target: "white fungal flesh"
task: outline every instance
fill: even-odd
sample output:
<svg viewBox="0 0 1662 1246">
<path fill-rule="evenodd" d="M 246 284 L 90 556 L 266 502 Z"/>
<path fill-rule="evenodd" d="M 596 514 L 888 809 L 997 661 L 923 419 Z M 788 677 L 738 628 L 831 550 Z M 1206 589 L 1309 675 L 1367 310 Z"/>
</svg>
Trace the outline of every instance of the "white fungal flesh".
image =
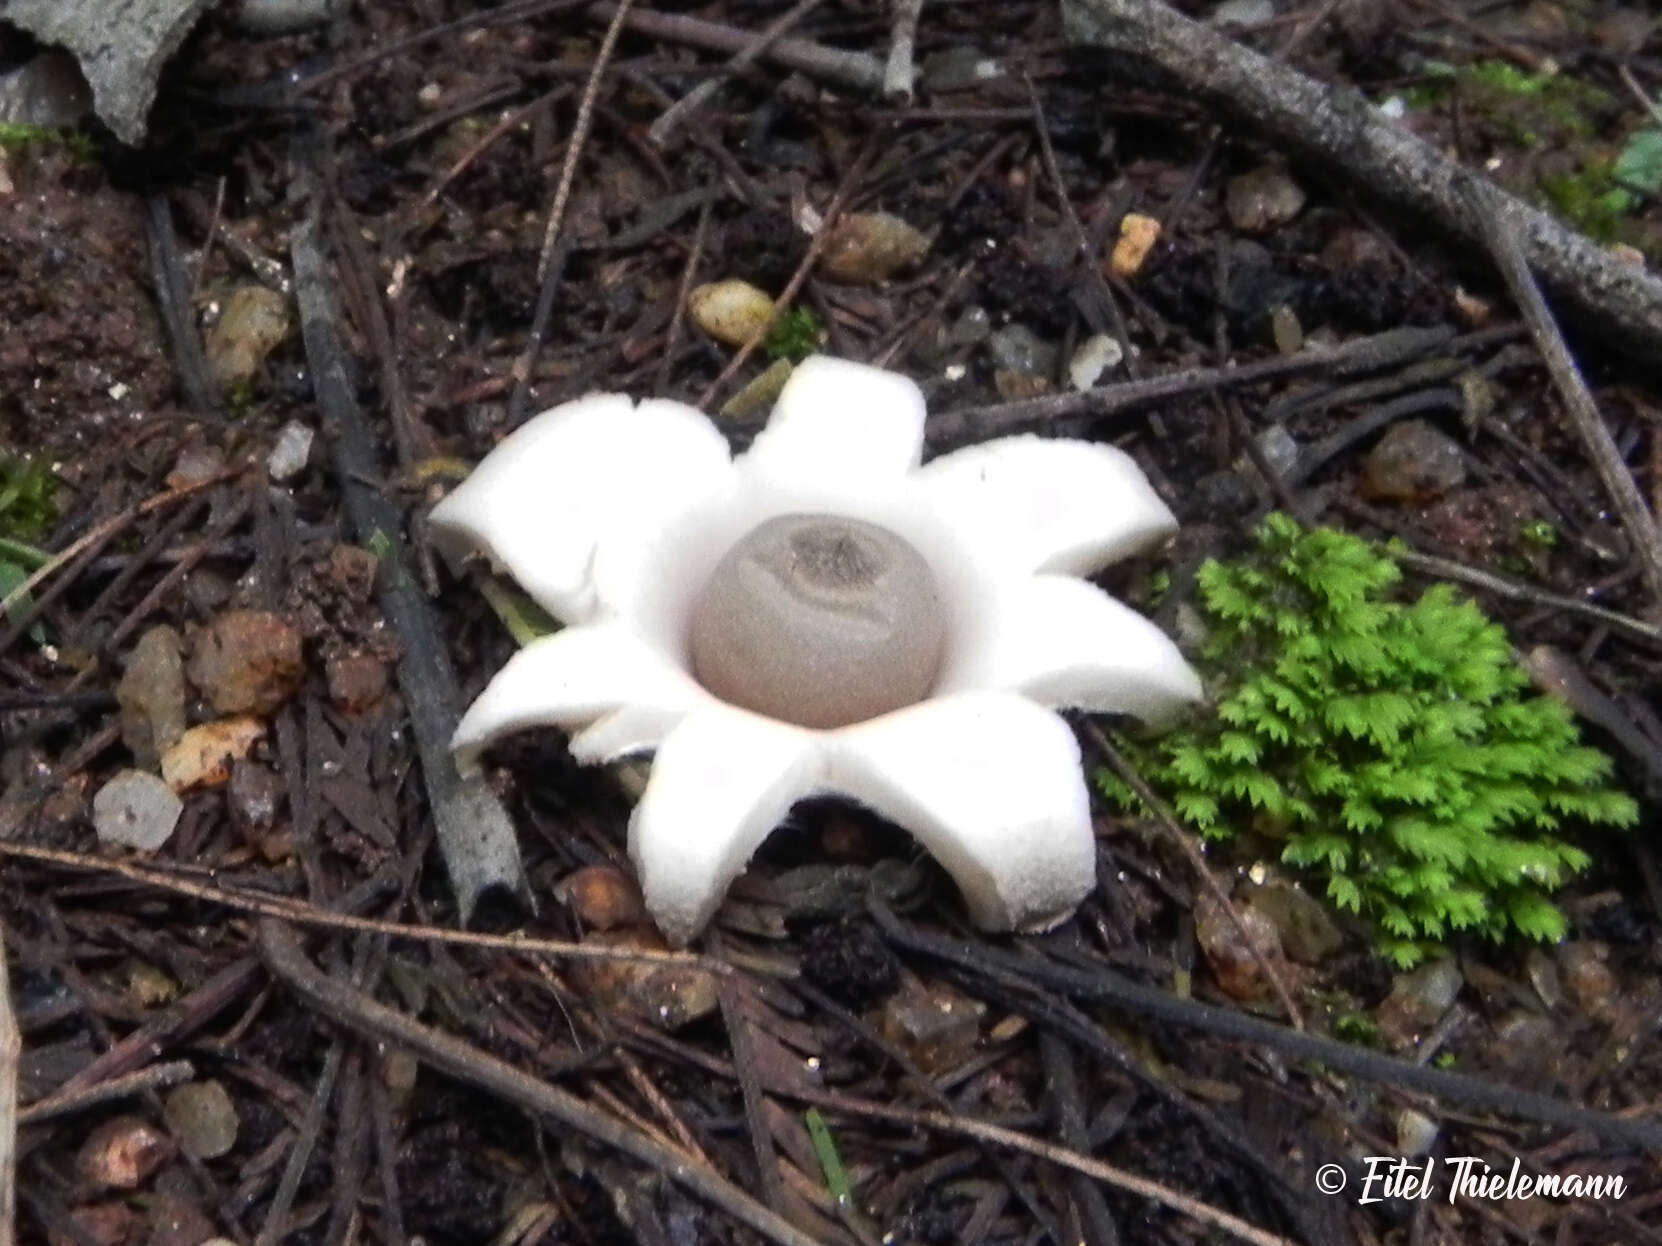
<svg viewBox="0 0 1662 1246">
<path fill-rule="evenodd" d="M 650 912 L 670 939 L 684 942 L 702 927 L 750 855 L 798 798 L 831 793 L 862 802 L 914 834 L 956 879 L 974 920 L 992 929 L 1041 927 L 1064 918 L 1094 883 L 1094 848 L 1077 743 L 1049 706 L 1124 712 L 1155 720 L 1200 697 L 1199 680 L 1157 627 L 1076 576 L 1152 544 L 1176 524 L 1129 455 L 1097 444 L 1015 437 L 957 451 L 920 468 L 924 411 L 918 388 L 897 375 L 829 359 L 809 359 L 794 372 L 767 427 L 737 462 L 709 420 L 679 403 L 593 396 L 540 415 L 503 443 L 431 517 L 449 548 L 481 546 L 545 606 L 574 627 L 529 645 L 500 672 L 464 718 L 453 745 L 467 756 L 508 732 L 545 724 L 573 731 L 572 754 L 586 763 L 656 750 L 651 779 L 631 822 L 630 843 Z M 847 683 L 842 671 L 868 665 L 846 626 L 825 636 L 773 609 L 721 591 L 722 606 L 700 613 L 724 557 L 743 563 L 745 538 L 789 515 L 878 528 L 920 559 L 938 597 L 939 672 L 868 706 L 802 714 L 800 705 L 827 695 L 786 659 L 796 649 Z M 733 689 L 743 661 L 729 653 L 727 674 L 709 675 L 707 648 L 759 652 L 773 700 Z M 893 669 L 934 670 L 927 655 L 899 647 L 874 682 L 899 684 Z M 904 609 L 890 617 L 890 634 L 917 630 Z"/>
<path fill-rule="evenodd" d="M 564 623 L 586 621 L 595 610 L 591 564 L 599 544 L 625 524 L 651 530 L 724 483 L 730 475 L 730 451 L 718 430 L 697 409 L 664 399 L 634 403 L 625 395 L 593 395 L 538 414 L 502 442 L 430 515 L 436 538 L 447 557 L 455 559 L 475 548 L 484 550 L 497 565 L 508 568 L 523 589 Z"/>
</svg>

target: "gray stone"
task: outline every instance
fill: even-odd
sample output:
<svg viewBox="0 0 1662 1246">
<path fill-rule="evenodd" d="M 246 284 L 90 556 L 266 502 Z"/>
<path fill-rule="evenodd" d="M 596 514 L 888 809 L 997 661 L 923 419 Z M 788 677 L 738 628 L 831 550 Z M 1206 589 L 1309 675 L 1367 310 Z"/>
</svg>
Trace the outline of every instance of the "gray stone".
<svg viewBox="0 0 1662 1246">
<path fill-rule="evenodd" d="M 161 847 L 171 836 L 182 812 L 182 802 L 166 783 L 156 775 L 136 770 L 121 771 L 100 789 L 93 799 L 92 816 L 95 830 L 101 843 L 152 852 Z"/>
</svg>

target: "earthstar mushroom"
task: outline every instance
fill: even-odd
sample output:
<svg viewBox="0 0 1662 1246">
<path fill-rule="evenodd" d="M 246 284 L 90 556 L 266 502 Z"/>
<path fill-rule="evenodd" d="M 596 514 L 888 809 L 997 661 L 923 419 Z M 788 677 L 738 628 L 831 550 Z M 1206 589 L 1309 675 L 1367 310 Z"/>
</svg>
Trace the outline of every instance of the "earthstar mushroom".
<svg viewBox="0 0 1662 1246">
<path fill-rule="evenodd" d="M 566 626 L 517 652 L 466 712 L 452 744 L 465 763 L 502 735 L 540 725 L 567 729 L 574 758 L 591 764 L 654 753 L 650 779 L 630 821 L 629 845 L 649 911 L 670 941 L 683 944 L 707 923 L 730 883 L 795 801 L 817 795 L 848 797 L 911 832 L 955 878 L 973 921 L 987 929 L 1041 929 L 1065 918 L 1095 883 L 1094 842 L 1078 746 L 1057 708 L 1165 717 L 1202 695 L 1198 678 L 1163 632 L 1080 576 L 1161 540 L 1176 524 L 1129 455 L 1107 445 L 1024 435 L 950 452 L 920 467 L 925 412 L 921 392 L 904 376 L 820 356 L 797 367 L 753 446 L 738 458 L 701 412 L 671 400 L 592 395 L 539 414 L 502 442 L 431 514 L 435 535 L 449 557 L 480 548 Z"/>
</svg>

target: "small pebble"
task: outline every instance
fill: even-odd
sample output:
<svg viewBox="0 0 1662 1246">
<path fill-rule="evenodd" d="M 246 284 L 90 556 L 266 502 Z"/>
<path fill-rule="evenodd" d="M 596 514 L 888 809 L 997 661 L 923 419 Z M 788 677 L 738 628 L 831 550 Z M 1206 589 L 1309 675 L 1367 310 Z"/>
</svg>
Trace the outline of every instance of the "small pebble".
<svg viewBox="0 0 1662 1246">
<path fill-rule="evenodd" d="M 1455 960 L 1445 958 L 1432 961 L 1413 970 L 1396 976 L 1390 994 L 1378 1007 L 1376 1019 L 1382 1033 L 1393 1047 L 1403 1049 L 1416 1043 L 1453 1003 L 1464 984 L 1464 978 Z"/>
<path fill-rule="evenodd" d="M 1609 950 L 1605 944 L 1591 940 L 1569 941 L 1557 949 L 1557 958 L 1562 984 L 1569 1000 L 1587 1016 L 1607 1022 L 1615 1019 L 1620 1011 L 1617 1005 L 1618 982 L 1607 962 Z"/>
<path fill-rule="evenodd" d="M 730 279 L 698 285 L 688 294 L 688 312 L 695 323 L 712 338 L 727 345 L 737 347 L 745 345 L 759 333 L 773 311 L 774 300 L 763 291 L 747 282 Z"/>
<path fill-rule="evenodd" d="M 221 316 L 207 335 L 206 356 L 209 371 L 218 386 L 228 389 L 251 381 L 273 349 L 287 336 L 289 329 L 288 301 L 283 295 L 264 286 L 251 284 L 237 287 L 226 298 Z"/>
<path fill-rule="evenodd" d="M 229 781 L 232 762 L 247 756 L 253 745 L 265 733 L 265 726 L 260 720 L 245 715 L 213 721 L 187 730 L 161 758 L 161 775 L 174 792 L 181 793 L 198 788 L 222 786 Z"/>
<path fill-rule="evenodd" d="M 991 332 L 985 345 L 997 369 L 1047 378 L 1055 373 L 1058 352 L 1055 346 L 1043 341 L 1030 329 L 1019 323 L 1011 323 Z"/>
<path fill-rule="evenodd" d="M 273 481 L 284 482 L 300 474 L 307 465 L 314 439 L 314 431 L 300 420 L 291 420 L 284 424 L 267 459 L 267 471 Z"/>
<path fill-rule="evenodd" d="M 111 1202 L 85 1205 L 67 1209 L 59 1227 L 46 1231 L 45 1246 L 124 1246 L 134 1235 L 138 1226 L 138 1214 L 124 1203 Z M 64 1230 L 73 1228 L 73 1233 Z"/>
<path fill-rule="evenodd" d="M 117 1116 L 98 1125 L 87 1136 L 77 1156 L 76 1169 L 84 1179 L 98 1186 L 121 1189 L 135 1189 L 175 1155 L 176 1149 L 168 1137 L 144 1121 L 134 1116 Z"/>
<path fill-rule="evenodd" d="M 224 452 L 217 447 L 199 441 L 187 444 L 180 451 L 173 467 L 164 480 L 170 488 L 180 489 L 205 482 L 224 473 L 227 467 L 227 462 Z"/>
<path fill-rule="evenodd" d="M 1411 1157 L 1429 1153 L 1439 1134 L 1439 1127 L 1436 1121 L 1425 1114 L 1414 1109 L 1403 1109 L 1398 1113 L 1396 1130 L 1398 1150 L 1402 1156 Z"/>
<path fill-rule="evenodd" d="M 1110 257 L 1110 269 L 1113 275 L 1127 280 L 1140 272 L 1150 252 L 1159 239 L 1161 232 L 1160 222 L 1155 218 L 1137 213 L 1128 213 L 1121 221 L 1118 237 Z"/>
<path fill-rule="evenodd" d="M 647 915 L 638 884 L 618 869 L 608 866 L 591 866 L 578 869 L 559 882 L 554 889 L 556 897 L 565 901 L 586 928 L 603 931 L 644 922 Z"/>
<path fill-rule="evenodd" d="M 165 844 L 175 830 L 182 812 L 182 803 L 168 784 L 154 774 L 136 770 L 123 770 L 107 782 L 92 799 L 92 819 L 98 839 L 103 844 L 130 848 L 140 851 L 153 851 Z"/>
<path fill-rule="evenodd" d="M 241 610 L 224 613 L 193 637 L 194 649 L 186 668 L 190 678 L 221 714 L 267 714 L 277 708 L 298 688 L 304 674 L 300 632 L 282 616 L 266 611 Z"/>
<path fill-rule="evenodd" d="M 1362 482 L 1363 492 L 1376 499 L 1415 501 L 1436 498 L 1459 487 L 1466 479 L 1465 455 L 1458 442 L 1425 420 L 1409 419 L 1394 425 L 1377 442 L 1364 461 Z"/>
<path fill-rule="evenodd" d="M 355 716 L 367 713 L 380 703 L 388 688 L 388 673 L 386 665 L 379 659 L 368 654 L 355 652 L 336 655 L 327 660 L 325 674 L 331 704 L 344 713 Z"/>
<path fill-rule="evenodd" d="M 920 260 L 929 251 L 928 237 L 900 218 L 887 212 L 844 214 L 834 225 L 821 253 L 819 272 L 829 280 L 855 285 L 873 284 L 885 280 L 901 269 Z"/>
<path fill-rule="evenodd" d="M 1208 892 L 1201 892 L 1194 902 L 1195 939 L 1221 989 L 1233 998 L 1243 1000 L 1260 998 L 1271 989 L 1260 969 L 1253 947 L 1280 973 L 1286 970 L 1279 931 L 1273 921 L 1264 913 L 1250 906 L 1237 904 L 1233 907 L 1240 920 L 1238 927 L 1223 904 Z M 1250 945 L 1241 938 L 1243 928 Z"/>
<path fill-rule="evenodd" d="M 1251 233 L 1268 232 L 1293 219 L 1303 207 L 1306 200 L 1304 192 L 1282 167 L 1267 165 L 1231 179 L 1227 184 L 1225 194 L 1225 209 L 1231 223 L 1237 229 Z"/>
<path fill-rule="evenodd" d="M 186 695 L 180 637 L 171 626 L 161 625 L 147 629 L 135 645 L 116 688 L 123 740 L 139 765 L 147 770 L 158 765 L 160 754 L 182 734 L 186 726 Z"/>
<path fill-rule="evenodd" d="M 1281 946 L 1290 959 L 1298 963 L 1314 966 L 1343 946 L 1343 935 L 1329 914 L 1328 907 L 1305 890 L 1289 882 L 1276 880 L 1249 886 L 1244 895 L 1249 906 L 1269 919 L 1278 931 Z"/>
<path fill-rule="evenodd" d="M 61 50 L 49 49 L 31 57 L 18 67 L 0 75 L 0 124 L 32 127 L 63 128 L 77 125 L 92 107 L 92 93 L 74 58 Z"/>
<path fill-rule="evenodd" d="M 708 972 L 680 965 L 657 965 L 643 961 L 599 960 L 578 963 L 573 976 L 585 985 L 591 1005 L 600 1008 L 616 1008 L 662 1029 L 675 1030 L 713 1013 L 720 1007 L 715 982 Z M 593 931 L 582 940 L 586 944 L 625 949 L 661 951 L 667 947 L 656 933 L 636 926 L 609 931 Z"/>
<path fill-rule="evenodd" d="M 278 776 L 268 767 L 254 760 L 240 759 L 232 763 L 227 794 L 229 811 L 234 824 L 247 833 L 266 831 L 274 824 L 281 792 Z"/>
<path fill-rule="evenodd" d="M 184 1153 L 198 1159 L 214 1159 L 229 1152 L 236 1143 L 239 1122 L 233 1102 L 222 1083 L 216 1080 L 203 1080 L 178 1086 L 165 1097 L 163 1115 L 172 1136 Z"/>
<path fill-rule="evenodd" d="M 1070 383 L 1075 390 L 1082 391 L 1092 388 L 1107 369 L 1118 366 L 1123 358 L 1123 349 L 1117 339 L 1105 334 L 1098 334 L 1087 338 L 1078 346 L 1068 366 Z"/>
<path fill-rule="evenodd" d="M 1271 315 L 1271 328 L 1273 340 L 1278 352 L 1284 356 L 1296 355 L 1303 347 L 1303 328 L 1296 313 L 1289 305 L 1283 304 L 1273 309 Z"/>
</svg>

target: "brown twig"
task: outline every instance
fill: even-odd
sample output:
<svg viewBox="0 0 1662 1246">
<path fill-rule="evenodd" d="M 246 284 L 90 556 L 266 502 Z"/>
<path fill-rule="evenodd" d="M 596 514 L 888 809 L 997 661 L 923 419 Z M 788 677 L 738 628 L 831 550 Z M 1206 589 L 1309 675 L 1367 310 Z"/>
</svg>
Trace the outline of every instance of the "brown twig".
<svg viewBox="0 0 1662 1246">
<path fill-rule="evenodd" d="M 47 602 L 47 598 L 36 601 L 33 608 L 13 615 L 11 609 L 36 587 L 84 552 L 96 551 L 142 516 L 182 500 L 235 475 L 237 468 L 204 480 L 158 494 L 116 515 L 93 528 L 52 557 L 0 601 L 0 614 L 10 619 L 11 625 L 0 637 L 0 653 L 10 647 L 35 618 Z"/>
<path fill-rule="evenodd" d="M 1484 223 L 1483 239 L 1530 331 L 1572 423 L 1601 478 L 1628 537 L 1639 557 L 1653 605 L 1662 604 L 1662 535 L 1618 449 L 1538 287 L 1512 221 L 1500 208 L 1499 193 L 1482 180 L 1471 178 L 1467 187 L 1472 209 Z"/>
<path fill-rule="evenodd" d="M 1258 1228 L 1241 1219 L 1180 1192 L 1073 1150 L 1020 1132 L 975 1119 L 935 1111 L 905 1108 L 831 1092 L 794 1087 L 781 1090 L 781 1094 L 852 1117 L 886 1121 L 913 1129 L 930 1129 L 1012 1149 L 1089 1177 L 1157 1203 L 1256 1246 L 1298 1246 L 1290 1239 Z"/>
<path fill-rule="evenodd" d="M 836 85 L 874 93 L 882 88 L 883 63 L 868 54 L 837 49 L 805 39 L 785 37 L 773 44 L 764 54 L 771 61 Z M 637 8 L 627 16 L 630 28 L 652 37 L 721 52 L 739 53 L 754 36 L 747 31 L 688 16 Z M 606 0 L 587 9 L 592 21 L 611 21 L 620 6 Z"/>
<path fill-rule="evenodd" d="M 665 390 L 684 326 L 687 301 L 703 255 L 712 207 L 711 201 L 707 198 L 702 205 L 676 294 L 669 324 L 666 329 L 663 348 L 657 371 L 654 392 L 661 395 Z"/>
<path fill-rule="evenodd" d="M 933 413 L 928 420 L 927 435 L 932 445 L 942 448 L 985 437 L 1038 428 L 1069 418 L 1094 420 L 1174 397 L 1322 372 L 1348 375 L 1394 367 L 1435 350 L 1459 344 L 1447 328 L 1398 328 L 1327 349 L 1314 349 L 1240 365 L 1195 369 L 1096 387 L 1091 390 Z"/>
<path fill-rule="evenodd" d="M 798 0 L 794 5 L 746 42 L 744 46 L 732 55 L 719 73 L 694 87 L 688 94 L 664 111 L 647 130 L 647 138 L 654 145 L 663 146 L 679 126 L 708 103 L 730 76 L 745 70 L 825 0 Z"/>
<path fill-rule="evenodd" d="M 720 390 L 763 342 L 802 288 L 830 237 L 844 208 L 856 189 L 874 149 L 874 143 L 869 140 L 849 168 L 826 210 L 821 227 L 814 235 L 804 255 L 764 321 L 750 339 L 734 355 L 718 375 L 701 394 L 696 405 L 706 411 Z"/>
<path fill-rule="evenodd" d="M 301 949 L 297 935 L 283 923 L 267 919 L 260 923 L 258 934 L 260 955 L 273 974 L 323 1015 L 376 1042 L 396 1044 L 433 1068 L 630 1156 L 716 1206 L 780 1246 L 818 1246 L 811 1239 L 712 1170 L 696 1163 L 688 1155 L 599 1113 L 580 1100 L 452 1036 L 422 1024 L 377 1002 L 354 988 L 317 970 Z"/>
<path fill-rule="evenodd" d="M 262 893 L 240 891 L 196 882 L 136 863 L 0 840 L 0 858 L 27 860 L 88 873 L 109 873 L 142 885 L 242 912 L 276 919 L 319 931 L 365 933 L 432 943 L 473 947 L 553 959 L 627 961 L 696 969 L 718 974 L 730 971 L 723 963 L 691 953 L 629 948 L 528 938 L 517 934 L 494 935 L 451 928 L 369 918 Z M 386 886 L 378 874 L 362 886 Z M 111 1076 L 111 1069 L 98 1069 L 93 1076 Z M 342 910 L 351 908 L 343 899 Z"/>
<path fill-rule="evenodd" d="M 514 384 L 508 406 L 509 425 L 514 427 L 523 420 L 528 402 L 531 382 L 546 335 L 555 289 L 560 282 L 569 248 L 562 239 L 562 227 L 578 165 L 591 130 L 598 90 L 634 0 L 620 0 L 602 39 L 579 102 L 576 120 L 566 145 L 560 176 L 545 224 L 536 273 L 541 288 L 524 349 L 516 359 L 512 369 Z"/>
</svg>

